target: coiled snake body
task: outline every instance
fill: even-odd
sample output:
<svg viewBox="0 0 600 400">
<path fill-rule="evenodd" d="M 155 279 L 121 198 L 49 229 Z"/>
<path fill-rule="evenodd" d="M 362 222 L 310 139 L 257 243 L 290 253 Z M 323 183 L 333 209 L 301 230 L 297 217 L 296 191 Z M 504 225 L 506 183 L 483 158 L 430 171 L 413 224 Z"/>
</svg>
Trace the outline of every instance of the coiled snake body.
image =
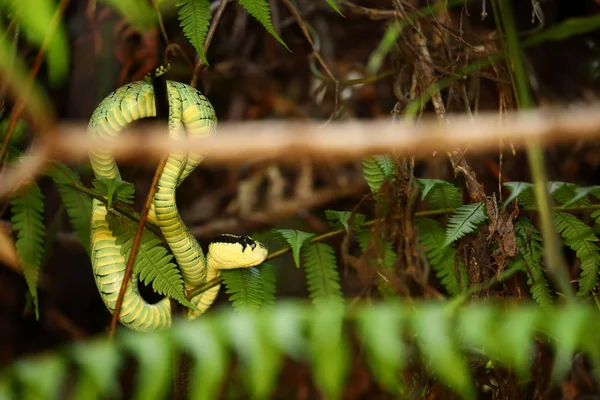
<svg viewBox="0 0 600 400">
<path fill-rule="evenodd" d="M 206 257 L 201 248 L 181 219 L 175 201 L 175 191 L 178 186 L 204 158 L 204 154 L 177 154 L 171 153 L 160 178 L 154 200 L 149 212 L 148 221 L 159 227 L 179 266 L 187 292 L 217 277 L 222 269 L 249 267 L 262 263 L 268 254 L 266 247 L 248 236 L 222 235 L 210 244 Z M 113 314 L 126 267 L 126 259 L 107 221 L 107 205 L 94 198 L 92 207 L 91 230 L 91 257 L 94 276 L 98 290 L 107 308 Z M 137 81 L 119 88 L 104 99 L 93 113 L 88 126 L 88 136 L 116 137 L 126 125 L 142 118 L 154 117 L 156 113 L 154 90 L 152 83 L 145 81 Z M 213 107 L 206 97 L 194 88 L 179 82 L 166 81 L 169 114 L 168 127 L 170 136 L 176 139 L 186 134 L 201 137 L 212 135 L 216 130 L 216 118 Z M 150 304 L 140 295 L 137 285 L 138 277 L 134 273 L 128 283 L 119 317 L 121 323 L 135 330 L 148 331 L 169 327 L 172 320 L 170 301 L 166 297 L 156 304 Z M 91 152 L 90 159 L 96 178 L 121 179 L 119 170 L 114 159 L 109 153 Z M 219 286 L 215 286 L 189 300 L 202 312 L 210 307 L 218 294 Z M 187 315 L 191 319 L 201 314 L 190 310 Z"/>
</svg>

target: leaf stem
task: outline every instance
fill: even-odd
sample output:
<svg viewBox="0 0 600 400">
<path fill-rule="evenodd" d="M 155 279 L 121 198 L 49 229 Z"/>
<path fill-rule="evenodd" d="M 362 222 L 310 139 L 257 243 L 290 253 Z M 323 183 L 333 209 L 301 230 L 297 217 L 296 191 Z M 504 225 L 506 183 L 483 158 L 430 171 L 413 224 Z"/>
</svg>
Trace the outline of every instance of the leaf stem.
<svg viewBox="0 0 600 400">
<path fill-rule="evenodd" d="M 558 236 L 553 224 L 552 201 L 547 191 L 547 173 L 542 149 L 538 141 L 532 140 L 527 147 L 527 154 L 534 184 L 534 191 L 538 206 L 540 217 L 542 238 L 544 243 L 543 250 L 545 264 L 551 276 L 559 289 L 570 299 L 575 295 L 569 280 L 568 271 L 560 250 L 561 246 Z M 514 17 L 511 2 L 497 0 L 492 3 L 494 7 L 494 14 L 499 16 L 505 31 L 504 42 L 505 48 L 511 62 L 507 65 L 512 77 L 519 109 L 528 109 L 533 108 L 535 104 L 530 92 L 527 76 L 527 72 L 523 60 L 521 46 L 519 42 L 518 35 L 514 22 Z M 501 29 L 500 23 L 497 28 Z"/>
</svg>

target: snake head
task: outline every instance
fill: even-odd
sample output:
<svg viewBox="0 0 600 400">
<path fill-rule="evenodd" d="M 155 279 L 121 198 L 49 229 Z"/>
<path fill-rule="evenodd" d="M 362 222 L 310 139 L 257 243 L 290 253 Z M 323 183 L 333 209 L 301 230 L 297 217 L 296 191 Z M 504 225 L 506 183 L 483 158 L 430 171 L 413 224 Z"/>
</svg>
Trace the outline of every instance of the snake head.
<svg viewBox="0 0 600 400">
<path fill-rule="evenodd" d="M 268 254 L 268 248 L 260 242 L 246 235 L 241 236 L 229 234 L 223 234 L 214 239 L 209 245 L 208 254 L 209 262 L 213 264 L 208 267 L 219 269 L 226 269 L 247 268 L 261 264 L 266 258 Z"/>
</svg>

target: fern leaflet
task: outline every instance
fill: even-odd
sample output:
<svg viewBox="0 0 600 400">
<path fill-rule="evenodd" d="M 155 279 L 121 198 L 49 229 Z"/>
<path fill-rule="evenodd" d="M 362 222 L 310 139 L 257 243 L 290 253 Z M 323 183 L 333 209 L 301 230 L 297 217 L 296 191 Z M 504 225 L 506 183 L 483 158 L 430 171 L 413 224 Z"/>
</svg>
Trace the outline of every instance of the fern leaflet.
<svg viewBox="0 0 600 400">
<path fill-rule="evenodd" d="M 480 202 L 463 205 L 457 208 L 455 212 L 449 217 L 446 233 L 446 239 L 443 246 L 447 246 L 455 241 L 476 230 L 479 225 L 487 219 L 487 216 L 484 211 L 485 207 L 485 202 Z"/>
<path fill-rule="evenodd" d="M 107 201 L 107 205 L 110 209 L 114 203 L 118 201 L 123 203 L 132 204 L 134 201 L 135 186 L 131 183 L 117 178 L 112 179 L 106 178 L 100 178 L 92 180 L 93 187 L 92 191 L 99 196 L 106 197 Z"/>
<path fill-rule="evenodd" d="M 418 230 L 420 244 L 425 248 L 428 261 L 431 266 L 449 294 L 456 297 L 461 291 L 461 287 L 465 287 L 468 282 L 468 278 L 465 265 L 461 257 L 456 258 L 456 250 L 452 244 L 446 246 L 445 243 L 446 234 L 440 224 L 435 220 L 428 218 L 420 218 L 415 218 L 415 224 Z"/>
<path fill-rule="evenodd" d="M 44 246 L 45 230 L 43 213 L 44 209 L 43 195 L 38 185 L 33 183 L 10 201 L 12 214 L 13 229 L 17 234 L 17 239 L 15 244 L 23 273 L 33 300 L 36 316 L 39 320 L 39 311 L 37 287 L 41 265 L 44 253 Z"/>
<path fill-rule="evenodd" d="M 343 14 L 336 3 L 335 0 L 326 0 L 327 4 L 334 10 L 339 14 L 342 16 L 344 16 Z"/>
<path fill-rule="evenodd" d="M 141 241 L 134 265 L 134 273 L 139 274 L 139 278 L 147 285 L 151 283 L 154 290 L 158 293 L 173 298 L 183 305 L 193 309 L 197 308 L 185 298 L 183 280 L 177 265 L 171 261 L 173 257 L 162 244 L 160 240 L 155 234 L 145 228 L 142 235 Z M 116 238 L 116 242 L 120 245 L 121 254 L 128 260 L 137 228 L 137 223 L 128 219 L 120 219 L 109 213 L 107 216 L 110 228 L 113 232 Z"/>
<path fill-rule="evenodd" d="M 365 221 L 366 218 L 364 214 L 357 213 L 353 213 L 348 211 L 342 211 L 326 210 L 325 214 L 329 224 L 333 228 L 338 229 L 342 226 L 346 232 L 350 233 L 351 224 L 351 220 L 355 230 L 360 230 Z"/>
<path fill-rule="evenodd" d="M 309 291 L 309 295 L 314 304 L 331 303 L 343 303 L 343 298 L 340 285 L 340 279 L 336 264 L 336 258 L 332 247 L 322 243 L 315 243 L 303 247 L 303 260 L 306 273 L 307 283 Z"/>
<path fill-rule="evenodd" d="M 75 233 L 88 254 L 90 251 L 90 224 L 92 208 L 92 200 L 89 196 L 74 188 L 73 186 L 82 186 L 81 180 L 77 174 L 66 166 L 59 163 L 55 163 L 54 167 L 47 172 L 56 184 L 63 203 L 64 204 L 72 226 Z"/>
<path fill-rule="evenodd" d="M 271 21 L 271 16 L 269 6 L 267 0 L 239 0 L 240 5 L 252 16 L 263 25 L 264 28 L 281 44 L 289 51 L 290 50 L 283 40 L 279 36 L 276 32 Z"/>
<path fill-rule="evenodd" d="M 417 179 L 421 192 L 422 192 L 421 199 L 429 203 L 430 207 L 434 209 L 453 208 L 457 208 L 461 203 L 460 189 L 452 183 L 437 179 Z"/>
<path fill-rule="evenodd" d="M 363 172 L 365 179 L 371 190 L 374 193 L 378 192 L 386 178 L 394 174 L 395 167 L 395 163 L 392 157 L 388 155 L 372 155 L 374 156 L 365 157 L 362 162 L 363 166 Z"/>
<path fill-rule="evenodd" d="M 505 200 L 502 206 L 504 208 L 511 202 L 515 199 L 517 199 L 520 205 L 526 207 L 535 205 L 535 200 L 533 192 L 533 184 L 526 182 L 507 182 L 502 185 L 511 191 L 509 197 Z"/>
<path fill-rule="evenodd" d="M 305 232 L 297 230 L 289 229 L 275 229 L 274 232 L 278 234 L 285 239 L 288 244 L 292 249 L 293 258 L 296 266 L 298 269 L 300 265 L 300 250 L 305 242 L 311 238 L 315 236 L 315 234 Z"/>
<path fill-rule="evenodd" d="M 539 232 L 527 217 L 519 217 L 514 224 L 517 235 L 517 244 L 520 255 L 511 261 L 512 266 L 516 267 L 524 271 L 528 277 L 528 282 L 533 299 L 539 304 L 544 307 L 552 306 L 553 300 L 549 289 L 549 285 L 544 275 L 542 267 L 543 250 L 542 239 Z"/>
<path fill-rule="evenodd" d="M 194 47 L 200 58 L 205 65 L 209 65 L 204 50 L 204 45 L 211 17 L 209 0 L 183 0 L 176 3 L 178 10 L 178 16 L 183 33 Z"/>
<path fill-rule="evenodd" d="M 565 182 L 548 182 L 548 190 L 555 201 L 566 206 L 569 205 L 589 205 L 588 194 L 590 189 L 586 188 L 581 188 L 576 184 Z"/>
<path fill-rule="evenodd" d="M 226 288 L 226 293 L 230 295 L 229 300 L 234 308 L 237 310 L 256 308 L 262 307 L 265 301 L 265 295 L 263 291 L 265 287 L 270 287 L 269 283 L 265 283 L 261 275 L 261 271 L 255 267 L 249 268 L 241 268 L 221 271 L 221 275 Z"/>
<path fill-rule="evenodd" d="M 598 239 L 591 228 L 572 215 L 564 212 L 557 212 L 554 216 L 554 223 L 557 230 L 565 240 L 565 244 L 573 250 L 581 263 L 581 275 L 579 284 L 580 288 L 578 294 L 580 296 L 584 296 L 588 294 L 596 288 L 598 273 L 600 262 L 600 250 L 596 243 Z"/>
</svg>

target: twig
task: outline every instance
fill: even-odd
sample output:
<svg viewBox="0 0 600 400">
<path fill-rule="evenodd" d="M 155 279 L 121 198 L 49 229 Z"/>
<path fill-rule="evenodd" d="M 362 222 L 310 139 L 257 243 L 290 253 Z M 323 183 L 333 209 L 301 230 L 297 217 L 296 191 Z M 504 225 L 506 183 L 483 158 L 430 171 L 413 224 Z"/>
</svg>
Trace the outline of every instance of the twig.
<svg viewBox="0 0 600 400">
<path fill-rule="evenodd" d="M 204 52 L 206 56 L 211 42 L 217 27 L 220 20 L 228 3 L 226 0 L 222 0 L 216 12 L 207 34 L 204 46 Z M 197 59 L 190 84 L 191 87 L 196 87 L 197 82 L 202 65 L 202 60 L 198 55 Z"/>
<path fill-rule="evenodd" d="M 145 223 L 146 222 L 150 207 L 154 199 L 158 184 L 168 157 L 164 156 L 157 167 L 145 201 L 144 207 L 140 215 L 140 219 L 137 228 L 123 278 L 114 311 L 112 316 L 109 333 L 109 341 L 113 338 L 119 318 L 121 308 L 126 290 L 126 287 L 129 282 L 136 256 L 137 255 Z"/>
<path fill-rule="evenodd" d="M 314 57 L 316 57 L 319 63 L 327 75 L 335 85 L 334 91 L 335 97 L 335 110 L 330 114 L 330 118 L 327 120 L 326 124 L 332 120 L 338 108 L 339 98 L 339 82 L 338 80 L 331 71 L 320 53 L 318 46 L 316 46 L 314 41 L 308 31 L 307 27 L 302 18 L 292 3 L 288 0 L 282 0 L 296 21 L 310 45 L 313 51 Z"/>
<path fill-rule="evenodd" d="M 600 138 L 600 116 L 597 103 L 573 108 L 550 108 L 508 113 L 499 121 L 496 112 L 482 113 L 476 117 L 446 114 L 447 124 L 441 124 L 437 119 L 423 118 L 417 125 L 403 120 L 394 123 L 391 119 L 335 122 L 322 127 L 313 122 L 301 121 L 263 121 L 220 124 L 219 134 L 206 139 L 186 137 L 176 140 L 169 139 L 157 127 L 131 128 L 130 134 L 112 138 L 87 138 L 85 125 L 62 125 L 56 129 L 57 136 L 52 143 L 35 140 L 33 147 L 14 165 L 0 171 L 0 198 L 4 198 L 42 173 L 49 159 L 86 162 L 89 151 L 109 151 L 119 160 L 141 160 L 152 162 L 171 152 L 209 152 L 204 165 L 225 164 L 229 165 L 255 158 L 277 159 L 290 163 L 310 157 L 320 156 L 332 160 L 354 160 L 367 155 L 395 152 L 400 156 L 431 157 L 432 153 L 468 146 L 471 152 L 497 151 L 499 141 L 512 142 L 515 148 L 524 148 L 533 140 L 549 145 Z"/>
</svg>

